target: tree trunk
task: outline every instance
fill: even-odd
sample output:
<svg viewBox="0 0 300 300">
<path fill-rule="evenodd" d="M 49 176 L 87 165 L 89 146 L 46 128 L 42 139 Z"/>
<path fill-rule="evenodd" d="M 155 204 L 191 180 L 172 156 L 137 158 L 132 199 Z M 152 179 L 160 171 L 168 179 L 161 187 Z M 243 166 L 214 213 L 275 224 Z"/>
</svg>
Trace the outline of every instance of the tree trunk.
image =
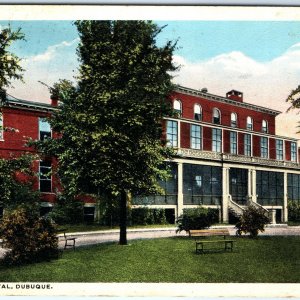
<svg viewBox="0 0 300 300">
<path fill-rule="evenodd" d="M 120 235 L 119 244 L 122 245 L 127 245 L 127 194 L 125 190 L 124 189 L 121 193 L 120 206 Z"/>
</svg>

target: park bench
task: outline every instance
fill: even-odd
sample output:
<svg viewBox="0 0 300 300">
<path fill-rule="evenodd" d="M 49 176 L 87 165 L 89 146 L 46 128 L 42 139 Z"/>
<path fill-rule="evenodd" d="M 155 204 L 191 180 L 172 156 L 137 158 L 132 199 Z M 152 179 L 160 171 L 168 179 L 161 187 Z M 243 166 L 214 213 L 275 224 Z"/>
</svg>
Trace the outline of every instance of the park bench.
<svg viewBox="0 0 300 300">
<path fill-rule="evenodd" d="M 64 236 L 65 244 L 64 249 L 68 249 L 66 248 L 71 247 L 75 250 L 75 245 L 76 239 L 75 237 L 71 237 L 66 235 L 66 232 L 64 232 Z"/>
<path fill-rule="evenodd" d="M 225 238 L 230 235 L 228 229 L 206 229 L 204 230 L 190 230 L 189 232 L 189 236 L 195 238 L 196 242 L 196 253 L 204 253 L 205 250 L 212 250 L 212 248 L 203 248 L 207 245 L 219 244 L 223 244 L 224 246 L 224 250 L 226 251 L 228 250 L 233 251 L 233 243 L 236 241 L 227 239 Z M 213 236 L 217 236 L 218 237 L 223 236 L 223 239 L 215 239 L 209 240 L 201 239 L 200 241 L 200 238 L 211 237 Z"/>
<path fill-rule="evenodd" d="M 59 237 L 63 238 L 64 242 L 65 242 L 64 249 L 70 248 L 70 247 L 74 249 L 75 251 L 75 247 L 76 239 L 75 237 L 67 236 L 66 231 L 66 229 L 64 228 L 60 228 L 55 231 L 60 235 L 58 235 L 58 239 Z M 63 235 L 61 236 L 60 234 L 62 233 Z"/>
</svg>

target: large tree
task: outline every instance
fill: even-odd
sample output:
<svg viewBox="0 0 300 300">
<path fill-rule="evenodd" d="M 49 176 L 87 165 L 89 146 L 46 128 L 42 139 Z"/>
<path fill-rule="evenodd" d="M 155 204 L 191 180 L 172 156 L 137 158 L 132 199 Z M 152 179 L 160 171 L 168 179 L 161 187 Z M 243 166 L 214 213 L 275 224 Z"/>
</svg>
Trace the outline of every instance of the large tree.
<svg viewBox="0 0 300 300">
<path fill-rule="evenodd" d="M 172 109 L 168 97 L 174 87 L 171 82 L 170 72 L 177 70 L 172 61 L 172 54 L 177 44 L 170 41 L 161 47 L 157 46 L 156 38 L 162 29 L 150 21 L 75 21 L 80 38 L 78 54 L 81 65 L 76 87 L 72 86 L 70 82 L 60 81 L 52 90 L 54 97 L 58 95 L 62 104 L 57 112 L 53 116 L 51 122 L 54 130 L 61 133 L 61 138 L 55 141 L 47 141 L 48 145 L 58 157 L 60 178 L 66 190 L 73 194 L 84 192 L 103 193 L 119 199 L 120 207 L 120 244 L 127 244 L 126 230 L 127 210 L 127 194 L 144 193 L 153 193 L 159 190 L 156 178 L 166 176 L 166 171 L 161 168 L 163 161 L 170 156 L 171 150 L 167 148 L 161 138 L 163 117 L 172 114 Z"/>
</svg>

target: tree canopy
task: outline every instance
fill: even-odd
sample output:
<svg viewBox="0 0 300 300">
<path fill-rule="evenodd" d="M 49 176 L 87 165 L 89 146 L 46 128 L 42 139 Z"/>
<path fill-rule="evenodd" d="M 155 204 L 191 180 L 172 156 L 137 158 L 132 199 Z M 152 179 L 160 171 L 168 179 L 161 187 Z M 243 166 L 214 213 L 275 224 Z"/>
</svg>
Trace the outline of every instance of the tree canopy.
<svg viewBox="0 0 300 300">
<path fill-rule="evenodd" d="M 20 58 L 13 53 L 9 51 L 9 47 L 11 46 L 13 42 L 24 39 L 24 35 L 20 29 L 13 31 L 9 26 L 0 30 L 0 91 L 7 87 L 11 86 L 11 81 L 15 79 L 22 80 L 23 76 L 22 75 L 23 69 L 20 65 Z"/>
<path fill-rule="evenodd" d="M 80 42 L 77 53 L 81 64 L 76 86 L 63 79 L 52 88 L 53 96 L 58 95 L 62 104 L 50 121 L 54 130 L 61 134 L 61 138 L 55 141 L 48 141 L 46 148 L 57 155 L 59 162 L 59 175 L 66 190 L 74 194 L 82 192 L 105 193 L 115 197 L 119 197 L 122 209 L 120 244 L 126 244 L 126 193 L 153 193 L 159 190 L 156 178 L 167 176 L 166 171 L 161 168 L 163 161 L 171 156 L 171 149 L 167 147 L 162 139 L 162 118 L 172 114 L 172 107 L 167 99 L 174 87 L 172 83 L 170 72 L 177 70 L 172 61 L 172 55 L 177 43 L 169 41 L 162 47 L 157 47 L 156 38 L 162 29 L 150 21 L 75 21 L 80 37 Z"/>
</svg>

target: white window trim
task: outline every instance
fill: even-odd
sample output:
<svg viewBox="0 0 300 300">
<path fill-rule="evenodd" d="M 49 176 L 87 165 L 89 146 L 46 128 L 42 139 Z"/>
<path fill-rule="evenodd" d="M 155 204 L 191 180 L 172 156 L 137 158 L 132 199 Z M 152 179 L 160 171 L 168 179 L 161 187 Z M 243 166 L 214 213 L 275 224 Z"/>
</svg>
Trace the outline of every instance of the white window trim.
<svg viewBox="0 0 300 300">
<path fill-rule="evenodd" d="M 3 129 L 4 123 L 3 118 L 3 114 L 4 113 L 0 112 L 0 141 L 4 141 L 4 127 Z"/>
<path fill-rule="evenodd" d="M 222 121 L 221 114 L 221 112 L 218 108 L 214 107 L 213 110 L 212 119 L 212 123 L 216 125 L 221 125 Z M 216 110 L 219 114 L 219 123 L 215 123 L 214 120 L 215 117 L 214 116 L 215 114 L 214 113 Z"/>
<path fill-rule="evenodd" d="M 53 181 L 52 174 L 52 162 L 51 165 L 50 170 L 51 168 L 50 183 L 51 187 L 50 188 L 50 192 L 42 192 L 40 189 L 40 179 L 41 181 L 40 177 L 41 173 L 40 168 L 40 164 L 42 161 L 43 160 L 39 160 L 39 175 L 38 186 L 38 190 L 43 194 L 53 194 L 52 189 L 53 191 L 52 179 Z"/>
<path fill-rule="evenodd" d="M 40 125 L 40 120 L 44 119 L 45 121 L 46 119 L 46 117 L 39 117 L 38 120 L 38 130 L 39 134 L 38 132 L 39 136 L 39 140 L 41 140 L 41 137 L 40 132 L 41 134 Z M 50 138 L 52 138 L 52 129 L 50 125 Z M 49 123 L 48 120 L 47 122 Z"/>
</svg>

